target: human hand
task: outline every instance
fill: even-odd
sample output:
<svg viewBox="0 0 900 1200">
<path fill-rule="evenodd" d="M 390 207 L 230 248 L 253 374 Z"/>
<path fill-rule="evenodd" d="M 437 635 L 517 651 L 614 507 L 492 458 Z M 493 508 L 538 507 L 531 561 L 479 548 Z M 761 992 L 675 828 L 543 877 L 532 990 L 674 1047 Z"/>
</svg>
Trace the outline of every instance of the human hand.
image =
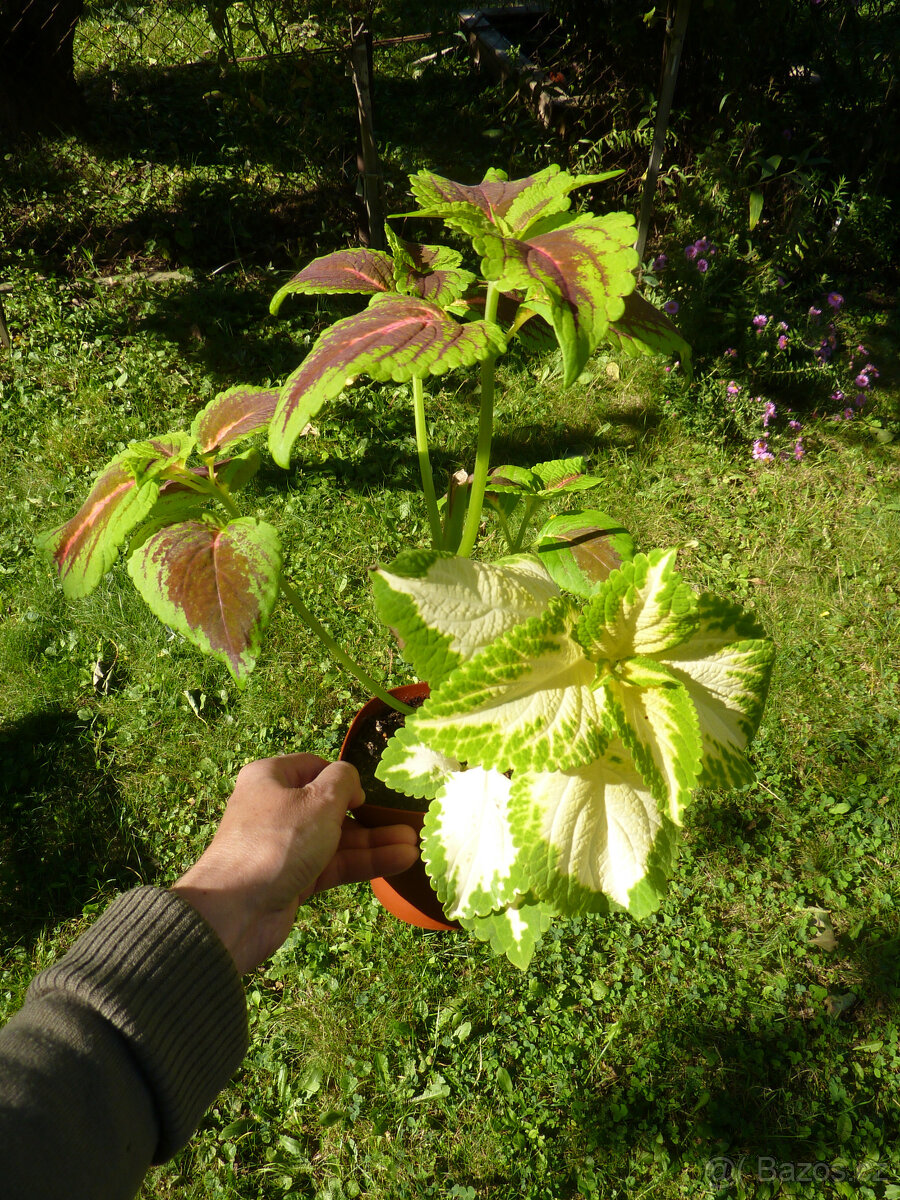
<svg viewBox="0 0 900 1200">
<path fill-rule="evenodd" d="M 363 803 L 364 795 L 356 769 L 343 762 L 329 764 L 315 755 L 295 754 L 252 762 L 241 770 L 215 836 L 202 856 L 171 889 L 198 910 L 219 935 L 233 957 L 240 973 L 248 972 L 272 954 L 286 940 L 299 906 L 316 892 L 347 883 L 395 874 L 411 867 L 418 857 L 418 838 L 406 825 L 366 829 L 346 814 Z"/>
</svg>

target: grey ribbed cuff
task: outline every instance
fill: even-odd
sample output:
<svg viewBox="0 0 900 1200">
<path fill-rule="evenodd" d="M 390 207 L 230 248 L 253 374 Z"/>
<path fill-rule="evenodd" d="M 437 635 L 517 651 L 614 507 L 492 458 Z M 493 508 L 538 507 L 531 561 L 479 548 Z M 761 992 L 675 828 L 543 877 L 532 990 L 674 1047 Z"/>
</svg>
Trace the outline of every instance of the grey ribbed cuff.
<svg viewBox="0 0 900 1200">
<path fill-rule="evenodd" d="M 189 904 L 172 892 L 145 886 L 119 897 L 58 963 L 38 975 L 29 988 L 28 999 L 62 991 L 102 1015 L 127 1041 L 145 1077 L 160 1122 L 160 1136 L 153 1162 L 163 1162 L 186 1143 L 214 1098 L 227 1082 L 245 1055 L 249 1039 L 244 991 L 233 960 L 213 930 Z"/>
</svg>

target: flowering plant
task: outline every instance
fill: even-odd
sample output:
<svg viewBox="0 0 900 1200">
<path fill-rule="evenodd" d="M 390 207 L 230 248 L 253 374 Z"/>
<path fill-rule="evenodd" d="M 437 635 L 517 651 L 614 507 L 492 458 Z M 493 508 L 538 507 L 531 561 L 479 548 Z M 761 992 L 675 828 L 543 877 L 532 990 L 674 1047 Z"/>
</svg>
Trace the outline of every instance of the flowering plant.
<svg viewBox="0 0 900 1200">
<path fill-rule="evenodd" d="M 635 293 L 634 221 L 626 213 L 572 213 L 570 192 L 608 176 L 573 176 L 554 167 L 514 182 L 494 170 L 477 186 L 462 185 L 424 171 L 411 179 L 419 217 L 436 217 L 469 237 L 482 266 L 478 278 L 449 247 L 408 242 L 389 232 L 390 254 L 367 249 L 344 250 L 315 260 L 279 289 L 272 310 L 294 293 L 362 293 L 368 306 L 326 328 L 298 368 L 278 389 L 235 387 L 218 396 L 198 414 L 190 428 L 134 443 L 104 467 L 78 514 L 42 539 L 68 596 L 87 595 L 124 550 L 134 585 L 157 617 L 201 649 L 222 659 L 240 684 L 252 669 L 279 593 L 346 668 L 408 720 L 388 745 L 378 776 L 428 807 L 423 854 L 437 894 L 450 913 L 523 966 L 552 912 L 601 911 L 616 903 L 640 915 L 659 901 L 682 811 L 697 783 L 730 786 L 748 777 L 742 753 L 759 722 L 772 652 L 756 625 L 727 602 L 694 596 L 673 570 L 674 550 L 635 556 L 628 534 L 597 509 L 551 517 L 535 537 L 527 531 L 542 501 L 596 486 L 579 458 L 490 470 L 495 361 L 528 322 L 543 322 L 561 349 L 565 385 L 573 382 L 604 339 L 632 354 L 678 353 L 687 366 L 690 350 L 669 318 Z M 417 713 L 398 701 L 339 646 L 284 575 L 279 532 L 272 524 L 240 513 L 237 495 L 260 467 L 260 454 L 245 443 L 265 432 L 275 463 L 287 468 L 295 441 L 317 412 L 359 374 L 409 384 L 431 549 L 407 551 L 372 577 L 377 609 L 433 693 Z M 479 431 L 472 474 L 438 501 L 425 420 L 425 378 L 478 364 L 481 382 Z M 513 557 L 490 567 L 471 560 L 487 502 Z"/>
</svg>

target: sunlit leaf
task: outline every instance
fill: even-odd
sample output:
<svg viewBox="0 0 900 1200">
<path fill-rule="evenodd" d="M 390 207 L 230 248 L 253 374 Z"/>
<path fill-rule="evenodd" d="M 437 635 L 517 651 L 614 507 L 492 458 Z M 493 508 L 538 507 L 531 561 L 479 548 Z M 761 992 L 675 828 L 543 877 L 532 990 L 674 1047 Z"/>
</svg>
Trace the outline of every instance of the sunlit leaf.
<svg viewBox="0 0 900 1200">
<path fill-rule="evenodd" d="M 219 394 L 196 416 L 192 426 L 192 432 L 200 450 L 204 454 L 223 449 L 264 430 L 273 416 L 279 395 L 279 389 L 258 389 L 243 385 Z"/>
<path fill-rule="evenodd" d="M 537 946 L 551 923 L 556 910 L 546 902 L 522 902 L 483 917 L 459 918 L 461 926 L 481 941 L 489 943 L 495 954 L 505 954 L 512 964 L 522 970 L 527 969 Z"/>
<path fill-rule="evenodd" d="M 387 225 L 386 232 L 394 257 L 394 269 L 398 291 L 425 299 L 443 307 L 455 301 L 475 282 L 476 276 L 461 267 L 462 257 L 458 252 L 448 247 L 427 245 L 401 240 Z"/>
<path fill-rule="evenodd" d="M 607 332 L 610 323 L 624 315 L 624 297 L 635 288 L 634 270 L 639 261 L 632 245 L 635 233 L 632 215 L 619 212 L 600 217 L 587 216 L 575 217 L 559 229 L 524 240 L 488 232 L 474 237 L 474 249 L 483 256 L 482 268 L 486 278 L 496 282 L 504 291 L 523 289 L 526 304 L 552 323 L 563 358 L 565 387 L 577 380 L 588 359 Z"/>
<path fill-rule="evenodd" d="M 539 562 L 528 556 L 518 556 L 493 564 L 485 564 L 445 553 L 424 551 L 406 551 L 387 567 L 371 572 L 376 607 L 380 618 L 401 641 L 403 653 L 420 678 L 427 679 L 434 690 L 458 664 L 472 659 L 480 650 L 510 628 L 542 612 L 547 600 L 559 591 Z"/>
<path fill-rule="evenodd" d="M 335 252 L 315 259 L 284 285 L 275 295 L 270 304 L 271 314 L 276 315 L 285 297 L 293 293 L 319 294 L 352 293 L 370 294 L 395 291 L 393 264 L 391 256 L 383 252 L 364 248 L 355 248 Z"/>
<path fill-rule="evenodd" d="M 176 434 L 134 444 L 118 455 L 102 470 L 84 503 L 72 519 L 60 527 L 38 538 L 38 548 L 51 559 L 57 569 L 62 588 L 69 598 L 89 595 L 116 560 L 119 550 L 134 529 L 151 511 L 159 493 L 162 474 L 169 468 L 183 465 L 193 443 L 188 435 Z"/>
<path fill-rule="evenodd" d="M 539 532 L 536 542 L 536 549 L 541 561 L 560 588 L 584 597 L 591 595 L 599 583 L 608 578 L 611 572 L 633 557 L 635 550 L 633 541 L 628 531 L 612 518 L 598 510 L 587 510 L 582 512 L 562 514 L 551 518 Z"/>
<path fill-rule="evenodd" d="M 635 291 L 624 298 L 624 311 L 622 315 L 610 323 L 607 333 L 608 341 L 632 357 L 640 355 L 678 355 L 686 377 L 690 377 L 692 366 L 692 355 L 691 348 L 667 315 L 656 308 Z"/>
<path fill-rule="evenodd" d="M 540 897 L 568 913 L 608 910 L 610 901 L 641 917 L 658 906 L 674 862 L 678 833 L 664 815 L 621 742 L 613 738 L 602 757 L 575 769 L 516 774 L 509 805 L 513 826 L 527 851 L 523 855 L 531 882 Z"/>
<path fill-rule="evenodd" d="M 621 172 L 573 176 L 553 165 L 531 176 L 509 182 L 501 171 L 492 170 L 479 185 L 460 184 L 423 170 L 410 179 L 412 190 L 420 206 L 420 211 L 409 215 L 442 217 L 445 223 L 473 234 L 478 232 L 488 225 L 494 225 L 506 234 L 525 233 L 541 219 L 567 211 L 571 204 L 569 193 L 575 189 L 608 179 Z"/>
<path fill-rule="evenodd" d="M 136 587 L 155 615 L 204 651 L 222 658 L 238 682 L 245 680 L 255 662 L 264 632 L 277 597 L 281 570 L 281 550 L 278 532 L 270 525 L 252 518 L 239 518 L 222 527 L 207 521 L 195 520 L 167 526 L 152 534 L 133 551 L 127 566 Z"/>
<path fill-rule="evenodd" d="M 426 813 L 422 834 L 422 856 L 436 892 L 448 917 L 485 915 L 507 903 L 525 886 L 525 877 L 517 864 L 519 853 L 509 821 L 508 806 L 511 783 L 501 772 L 476 768 L 453 773 L 443 785 Z"/>
<path fill-rule="evenodd" d="M 542 615 L 516 625 L 452 672 L 406 723 L 426 744 L 461 761 L 502 770 L 539 770 L 571 767 L 592 761 L 604 750 L 608 736 L 607 699 L 602 689 L 595 688 L 597 668 L 571 634 L 578 615 L 568 600 L 558 596 L 549 600 Z"/>
<path fill-rule="evenodd" d="M 402 382 L 470 365 L 506 349 L 503 335 L 498 326 L 478 320 L 461 325 L 435 304 L 413 297 L 388 294 L 374 297 L 365 311 L 334 323 L 319 338 L 310 353 L 284 385 L 269 431 L 269 446 L 278 465 L 288 466 L 293 442 L 324 402 L 335 397 L 345 388 L 348 378 L 364 373 L 376 380 Z"/>
</svg>

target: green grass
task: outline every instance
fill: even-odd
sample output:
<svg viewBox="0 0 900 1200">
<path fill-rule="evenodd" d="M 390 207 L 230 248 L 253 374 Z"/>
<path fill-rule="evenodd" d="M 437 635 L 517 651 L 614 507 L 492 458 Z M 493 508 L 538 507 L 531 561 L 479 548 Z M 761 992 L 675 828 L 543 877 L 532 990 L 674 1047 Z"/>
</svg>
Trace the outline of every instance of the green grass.
<svg viewBox="0 0 900 1200">
<path fill-rule="evenodd" d="M 803 462 L 754 465 L 746 449 L 670 416 L 658 366 L 601 356 L 570 393 L 561 397 L 551 362 L 513 357 L 502 367 L 494 460 L 524 463 L 581 452 L 604 481 L 596 500 L 632 529 L 639 546 L 681 545 L 680 566 L 691 583 L 754 607 L 780 649 L 768 709 L 752 753 L 758 779 L 741 793 L 697 795 L 673 887 L 658 914 L 639 924 L 624 916 L 558 922 L 524 975 L 468 938 L 417 932 L 387 917 L 363 886 L 319 897 L 302 910 L 288 944 L 248 982 L 254 1041 L 246 1061 L 182 1155 L 149 1175 L 144 1197 L 201 1198 L 581 1200 L 705 1195 L 705 1163 L 723 1155 L 737 1168 L 726 1196 L 897 1196 L 898 1082 L 900 747 L 900 452 L 866 428 L 811 423 Z M 58 955 L 118 891 L 142 881 L 171 883 L 207 841 L 242 762 L 297 748 L 334 756 L 362 691 L 332 665 L 285 608 L 275 616 L 260 663 L 246 690 L 151 618 L 119 566 L 89 600 L 67 605 L 33 549 L 34 535 L 73 512 L 98 466 L 131 439 L 181 425 L 223 386 L 282 378 L 338 305 L 299 302 L 280 323 L 267 318 L 267 301 L 299 254 L 340 243 L 349 226 L 317 230 L 326 210 L 308 196 L 309 162 L 288 168 L 272 140 L 260 190 L 238 185 L 238 156 L 217 155 L 213 123 L 185 156 L 154 161 L 152 189 L 122 187 L 121 209 L 153 241 L 163 203 L 195 232 L 194 246 L 115 247 L 116 212 L 101 184 L 111 170 L 130 180 L 139 155 L 122 149 L 125 110 L 101 113 L 91 139 L 49 142 L 18 163 L 4 269 L 13 352 L 0 354 L 0 604 L 0 736 L 4 765 L 0 787 L 0 1015 L 16 1011 L 31 975 Z M 359 383 L 321 414 L 288 473 L 266 467 L 244 496 L 249 512 L 266 512 L 283 533 L 293 576 L 309 604 L 374 674 L 397 683 L 409 678 L 400 656 L 375 637 L 365 569 L 426 536 L 406 390 Z M 399 190 L 402 168 L 429 161 L 427 105 L 451 90 L 463 108 L 478 98 L 467 76 L 424 77 L 420 111 L 411 112 L 409 78 L 400 56 L 385 63 L 384 112 L 397 114 L 388 169 Z M 439 467 L 468 465 L 477 417 L 470 380 L 452 375 L 429 388 Z M 187 278 L 100 287 L 99 274 L 172 265 Z M 229 147 L 264 133 L 236 83 Z M 831 1163 L 829 1182 L 771 1182 L 778 1164 Z M 226 175 L 233 192 L 215 192 L 203 247 L 200 216 L 184 199 Z M 187 96 L 151 134 L 158 150 L 193 122 Z M 284 238 L 274 234 L 278 187 L 297 193 Z M 503 122 L 500 95 L 484 100 L 508 151 L 520 124 Z M 812 909 L 827 910 L 837 941 L 832 950 L 816 943 Z M 471 178 L 497 148 L 490 138 L 462 164 Z M 147 76 L 157 113 L 165 114 L 163 77 Z M 890 422 L 897 381 L 888 377 L 879 410 Z M 825 1001 L 852 993 L 855 1004 L 832 1018 Z M 85 240 L 80 250 L 70 236 L 81 204 Z M 232 255 L 240 265 L 210 275 Z"/>
</svg>

